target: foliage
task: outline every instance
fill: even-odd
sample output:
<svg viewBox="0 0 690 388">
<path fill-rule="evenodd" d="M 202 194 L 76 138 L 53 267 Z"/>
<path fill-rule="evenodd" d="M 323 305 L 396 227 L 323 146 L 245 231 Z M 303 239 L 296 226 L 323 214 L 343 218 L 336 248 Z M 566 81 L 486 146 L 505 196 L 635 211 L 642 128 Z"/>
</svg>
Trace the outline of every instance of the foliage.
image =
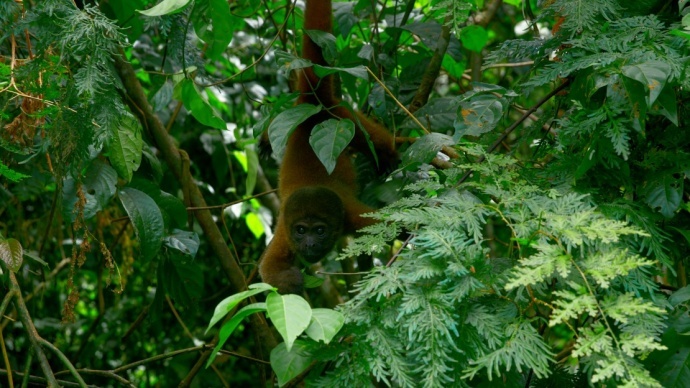
<svg viewBox="0 0 690 388">
<path fill-rule="evenodd" d="M 309 386 L 439 386 L 683 386 L 689 378 L 687 254 L 690 249 L 690 134 L 688 129 L 690 10 L 688 1 L 559 0 L 522 2 L 514 0 L 335 1 L 333 33 L 303 30 L 303 11 L 291 1 L 162 0 L 158 2 L 114 0 L 99 3 L 61 0 L 0 2 L 0 352 L 0 386 L 11 386 L 28 372 L 35 384 L 150 385 L 267 385 L 305 382 Z M 380 209 L 370 216 L 382 221 L 359 232 L 336 256 L 304 271 L 313 288 L 305 296 L 279 295 L 269 284 L 255 284 L 254 273 L 278 210 L 270 189 L 276 184 L 277 166 L 272 158 L 261 160 L 257 144 L 265 131 L 278 161 L 294 128 L 323 109 L 313 105 L 294 105 L 297 95 L 290 92 L 294 74 L 312 65 L 317 75 L 337 74 L 346 109 L 363 111 L 396 132 L 401 159 L 397 170 L 380 180 L 373 161 L 354 154 L 363 201 Z M 316 127 L 309 144 L 330 172 L 357 129 L 353 122 L 329 120 Z M 305 32 L 321 46 L 330 65 L 320 66 L 298 57 Z M 370 256 L 377 264 L 368 272 L 360 268 Z M 284 342 L 278 345 L 264 315 Z"/>
</svg>

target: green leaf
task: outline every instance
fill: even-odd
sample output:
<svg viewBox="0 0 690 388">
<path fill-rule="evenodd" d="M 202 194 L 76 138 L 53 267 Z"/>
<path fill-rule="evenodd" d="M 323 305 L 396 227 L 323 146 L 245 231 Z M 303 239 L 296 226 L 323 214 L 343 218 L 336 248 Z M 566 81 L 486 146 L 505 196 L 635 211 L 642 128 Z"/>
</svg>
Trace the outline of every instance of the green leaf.
<svg viewBox="0 0 690 388">
<path fill-rule="evenodd" d="M 280 50 L 276 50 L 276 61 L 281 68 L 288 73 L 293 70 L 296 70 L 313 66 L 312 62 L 306 59 L 297 56 L 287 52 Z"/>
<path fill-rule="evenodd" d="M 117 174 L 113 168 L 96 158 L 86 170 L 82 182 L 82 191 L 86 199 L 83 211 L 84 220 L 92 217 L 99 211 L 103 209 L 114 195 L 116 190 Z M 64 218 L 72 222 L 76 219 L 77 214 L 73 211 L 78 200 L 77 195 L 77 181 L 70 177 L 63 182 L 63 207 L 62 209 Z"/>
<path fill-rule="evenodd" d="M 254 192 L 257 180 L 259 168 L 260 166 L 259 157 L 254 147 L 246 146 L 244 149 L 246 155 L 247 161 L 246 196 L 251 196 Z"/>
<path fill-rule="evenodd" d="M 344 317 L 342 313 L 334 310 L 322 308 L 317 308 L 312 310 L 312 316 L 310 324 L 306 330 L 306 334 L 315 341 L 323 341 L 326 345 L 332 340 L 342 327 L 344 324 Z"/>
<path fill-rule="evenodd" d="M 165 272 L 163 278 L 165 282 L 164 286 L 169 295 L 178 303 L 186 307 L 189 307 L 201 298 L 203 290 L 203 273 L 199 263 L 194 261 L 191 257 L 187 256 L 172 254 L 162 260 L 162 270 Z"/>
<path fill-rule="evenodd" d="M 494 129 L 503 115 L 504 105 L 504 99 L 491 95 L 479 95 L 471 98 L 469 101 L 462 101 L 454 124 L 455 132 L 452 138 L 457 141 L 466 136 L 478 136 Z"/>
<path fill-rule="evenodd" d="M 322 49 L 322 54 L 325 60 L 329 63 L 333 63 L 337 56 L 336 43 L 336 39 L 331 33 L 319 30 L 305 30 L 305 32 L 311 39 L 317 45 Z M 330 17 L 330 15 L 326 15 L 328 16 L 323 17 Z"/>
<path fill-rule="evenodd" d="M 165 237 L 164 242 L 165 246 L 166 246 L 192 258 L 196 256 L 200 242 L 198 235 L 194 232 L 185 231 L 177 229 L 174 229 L 172 234 Z"/>
<path fill-rule="evenodd" d="M 670 306 L 676 307 L 682 303 L 684 303 L 690 300 L 690 286 L 686 286 L 676 291 L 669 297 L 668 302 L 672 305 Z"/>
<path fill-rule="evenodd" d="M 152 8 L 145 10 L 137 10 L 138 12 L 147 16 L 161 16 L 178 12 L 188 4 L 191 0 L 164 0 Z"/>
<path fill-rule="evenodd" d="M 625 66 L 622 69 L 623 74 L 628 77 L 642 83 L 649 92 L 648 106 L 651 107 L 663 90 L 667 80 L 670 76 L 671 70 L 668 64 L 664 62 L 652 60 L 641 64 Z"/>
<path fill-rule="evenodd" d="M 273 151 L 278 158 L 282 159 L 289 136 L 293 133 L 297 126 L 313 115 L 321 111 L 321 106 L 316 106 L 309 104 L 301 104 L 288 109 L 278 114 L 268 127 L 268 135 Z"/>
<path fill-rule="evenodd" d="M 327 170 L 328 174 L 332 173 L 340 155 L 350 143 L 354 137 L 355 131 L 355 126 L 353 122 L 347 119 L 343 120 L 330 119 L 320 123 L 313 128 L 309 139 L 309 143 L 319 159 Z"/>
<path fill-rule="evenodd" d="M 678 126 L 679 124 L 678 111 L 678 105 L 675 88 L 667 86 L 663 89 L 661 93 L 657 99 L 657 106 L 661 114 L 668 119 L 675 125 Z"/>
<path fill-rule="evenodd" d="M 680 206 L 682 200 L 683 184 L 682 179 L 675 179 L 671 174 L 665 174 L 656 180 L 648 182 L 645 192 L 645 202 L 653 209 L 660 212 L 665 218 L 672 218 L 677 210 Z"/>
<path fill-rule="evenodd" d="M 472 25 L 462 28 L 460 35 L 460 40 L 465 48 L 472 51 L 477 52 L 481 52 L 488 42 L 488 32 L 482 27 L 478 25 Z"/>
<path fill-rule="evenodd" d="M 165 192 L 159 190 L 159 194 L 157 196 L 151 195 L 163 212 L 164 218 L 165 219 L 167 215 L 168 220 L 172 220 L 172 225 L 179 228 L 186 226 L 188 218 L 187 210 L 182 200 L 177 197 Z"/>
<path fill-rule="evenodd" d="M 3 176 L 15 183 L 19 182 L 24 179 L 30 177 L 30 175 L 23 174 L 16 171 L 10 168 L 1 161 L 0 162 L 0 176 Z"/>
<path fill-rule="evenodd" d="M 265 232 L 263 224 L 261 220 L 257 214 L 253 212 L 249 212 L 245 218 L 245 222 L 247 226 L 254 236 L 257 239 L 261 237 Z"/>
<path fill-rule="evenodd" d="M 142 152 L 144 143 L 141 136 L 141 131 L 139 122 L 130 116 L 124 116 L 114 131 L 109 134 L 107 149 L 111 164 L 121 178 L 128 182 L 132 179 L 133 172 L 137 170 L 142 160 Z"/>
<path fill-rule="evenodd" d="M 18 240 L 11 238 L 6 239 L 0 239 L 0 259 L 6 264 L 10 271 L 17 273 L 21 267 L 23 260 L 23 249 L 21 245 Z"/>
<path fill-rule="evenodd" d="M 335 73 L 343 72 L 351 75 L 359 79 L 368 80 L 369 74 L 364 66 L 348 67 L 327 67 L 318 65 L 314 65 L 314 70 L 317 76 L 322 77 Z"/>
<path fill-rule="evenodd" d="M 210 366 L 218 353 L 227 340 L 234 331 L 245 318 L 252 314 L 266 311 L 266 303 L 255 303 L 246 306 L 241 309 L 229 320 L 223 324 L 219 333 L 219 339 L 210 357 L 206 364 L 206 367 Z"/>
<path fill-rule="evenodd" d="M 201 123 L 208 126 L 222 130 L 226 129 L 226 124 L 213 109 L 206 100 L 202 98 L 197 88 L 192 81 L 188 79 L 184 79 L 180 84 L 182 101 L 186 109 L 191 112 L 192 116 Z"/>
<path fill-rule="evenodd" d="M 285 343 L 280 343 L 271 351 L 270 358 L 271 365 L 278 381 L 278 385 L 282 386 L 305 371 L 312 362 L 312 357 L 307 344 L 303 341 L 296 341 L 293 348 L 289 350 Z"/>
<path fill-rule="evenodd" d="M 221 301 L 216 307 L 213 315 L 204 334 L 208 333 L 209 329 L 224 317 L 242 301 L 254 295 L 256 295 L 265 291 L 276 290 L 273 287 L 265 283 L 256 283 L 249 286 L 249 290 L 237 293 L 230 296 Z"/>
<path fill-rule="evenodd" d="M 46 267 L 50 266 L 49 265 L 49 264 L 38 256 L 38 252 L 36 251 L 24 251 L 23 255 L 28 258 Z"/>
<path fill-rule="evenodd" d="M 152 258 L 157 254 L 161 247 L 164 235 L 164 224 L 163 217 L 159 208 L 153 199 L 141 191 L 132 188 L 126 187 L 119 191 L 119 197 L 123 207 L 127 213 L 136 233 L 140 243 L 140 248 L 143 260 L 148 260 Z"/>
<path fill-rule="evenodd" d="M 319 277 L 303 273 L 304 283 L 304 288 L 308 289 L 320 287 L 324 282 L 324 279 Z"/>
<path fill-rule="evenodd" d="M 305 331 L 309 325 L 312 315 L 312 311 L 309 305 L 302 297 L 292 294 L 282 295 L 275 292 L 269 294 L 266 299 L 267 311 L 268 316 L 272 321 L 276 329 L 281 335 L 285 341 L 288 352 L 289 352 L 296 338 Z"/>
<path fill-rule="evenodd" d="M 223 54 L 227 48 L 233 37 L 234 32 L 241 29 L 244 25 L 244 20 L 236 16 L 231 13 L 229 3 L 225 0 L 209 0 L 209 12 L 206 14 L 212 17 L 211 28 L 205 28 L 202 38 L 208 45 L 206 51 L 206 55 L 210 58 L 217 59 L 221 59 Z"/>
<path fill-rule="evenodd" d="M 405 152 L 402 157 L 401 163 L 405 166 L 415 163 L 429 163 L 438 153 L 444 146 L 452 146 L 454 143 L 453 139 L 449 136 L 438 133 L 430 133 L 417 139 Z"/>
</svg>

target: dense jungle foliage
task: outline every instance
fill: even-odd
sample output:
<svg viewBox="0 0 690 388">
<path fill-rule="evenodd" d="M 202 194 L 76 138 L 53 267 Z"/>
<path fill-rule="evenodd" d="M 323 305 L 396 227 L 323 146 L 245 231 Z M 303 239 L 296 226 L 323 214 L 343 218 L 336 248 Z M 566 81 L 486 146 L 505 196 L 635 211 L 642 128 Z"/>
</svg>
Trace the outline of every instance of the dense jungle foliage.
<svg viewBox="0 0 690 388">
<path fill-rule="evenodd" d="M 3 0 L 0 11 L 0 386 L 178 386 L 470 387 L 686 387 L 690 378 L 690 289 L 687 282 L 690 253 L 690 49 L 690 3 L 686 0 L 359 0 L 334 2 L 334 32 L 320 34 L 303 29 L 303 0 Z M 370 216 L 382 221 L 346 239 L 338 250 L 306 271 L 309 290 L 303 295 L 281 295 L 257 277 L 257 263 L 271 236 L 280 203 L 274 189 L 285 139 L 308 115 L 295 106 L 294 75 L 312 65 L 319 74 L 337 74 L 344 104 L 376 119 L 394 133 L 401 163 L 388 175 L 378 176 L 373 162 L 354 154 L 362 201 L 380 210 Z M 348 138 L 333 121 L 311 145 L 327 167 L 344 151 Z M 318 66 L 299 57 L 304 33 L 314 34 L 330 66 Z M 267 131 L 274 154 L 261 156 L 259 142 Z M 363 260 L 374 260 L 373 270 L 362 271 Z"/>
</svg>

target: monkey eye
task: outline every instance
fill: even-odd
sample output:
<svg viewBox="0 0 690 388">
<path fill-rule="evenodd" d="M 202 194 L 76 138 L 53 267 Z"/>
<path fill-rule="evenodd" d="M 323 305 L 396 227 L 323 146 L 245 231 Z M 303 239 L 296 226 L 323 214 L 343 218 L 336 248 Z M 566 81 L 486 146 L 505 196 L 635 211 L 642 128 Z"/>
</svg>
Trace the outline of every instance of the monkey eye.
<svg viewBox="0 0 690 388">
<path fill-rule="evenodd" d="M 297 233 L 300 234 L 305 234 L 306 232 L 306 228 L 303 226 L 297 226 L 296 229 Z"/>
<path fill-rule="evenodd" d="M 316 233 L 321 236 L 325 234 L 325 227 L 321 226 L 316 229 Z"/>
</svg>

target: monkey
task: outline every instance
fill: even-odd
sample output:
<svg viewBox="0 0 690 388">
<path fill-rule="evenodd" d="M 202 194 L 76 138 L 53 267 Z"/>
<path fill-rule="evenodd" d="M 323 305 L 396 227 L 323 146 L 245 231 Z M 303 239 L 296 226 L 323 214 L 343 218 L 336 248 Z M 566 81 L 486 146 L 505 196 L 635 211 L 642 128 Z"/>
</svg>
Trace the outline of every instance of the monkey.
<svg viewBox="0 0 690 388">
<path fill-rule="evenodd" d="M 350 110 L 341 105 L 342 99 L 336 95 L 335 75 L 328 75 L 320 79 L 310 67 L 302 69 L 298 76 L 297 88 L 300 93 L 296 104 L 306 103 L 324 106 L 322 110 L 298 126 L 288 139 L 279 173 L 278 188 L 281 205 L 273 238 L 260 258 L 259 273 L 263 281 L 272 285 L 282 294 L 300 294 L 303 290 L 303 277 L 298 267 L 298 257 L 314 264 L 335 247 L 336 241 L 345 233 L 352 233 L 377 221 L 361 216 L 374 210 L 357 199 L 356 173 L 350 155 L 344 152 L 339 156 L 335 167 L 330 175 L 309 145 L 309 136 L 313 127 L 328 119 L 348 119 L 355 123 L 356 131 L 349 147 L 373 159 L 367 136 L 375 148 L 379 171 L 387 171 L 398 162 L 398 157 L 393 136 L 385 127 L 371 120 L 359 112 Z M 304 30 L 317 30 L 332 33 L 332 0 L 306 0 L 304 19 Z M 302 57 L 317 65 L 327 65 L 320 47 L 305 33 L 303 37 Z"/>
</svg>

